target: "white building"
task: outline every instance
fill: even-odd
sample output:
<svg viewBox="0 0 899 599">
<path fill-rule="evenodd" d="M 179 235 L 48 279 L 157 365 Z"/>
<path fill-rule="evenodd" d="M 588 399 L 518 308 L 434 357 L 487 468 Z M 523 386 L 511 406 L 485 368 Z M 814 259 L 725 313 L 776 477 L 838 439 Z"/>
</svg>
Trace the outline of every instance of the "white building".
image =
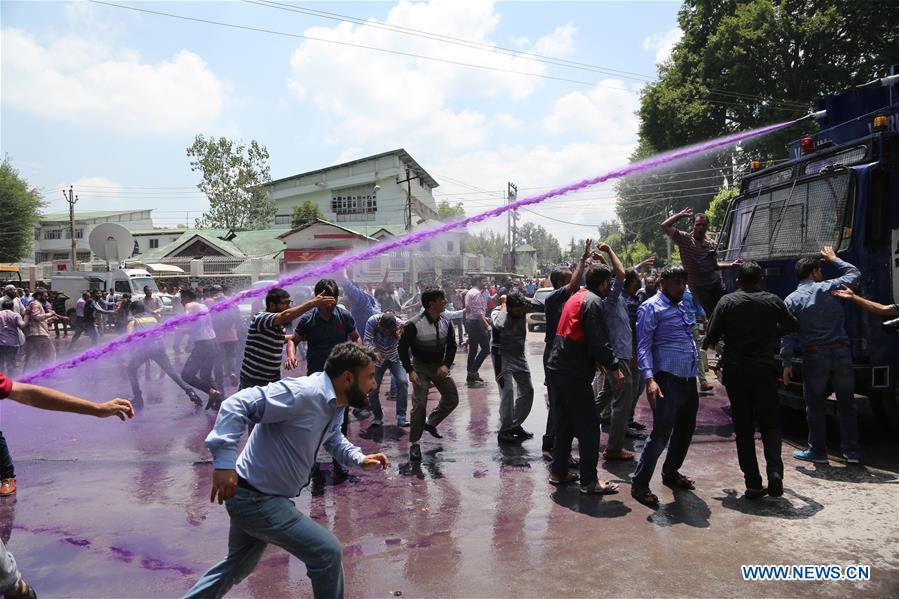
<svg viewBox="0 0 899 599">
<path fill-rule="evenodd" d="M 140 209 L 121 211 L 75 211 L 75 225 L 76 257 L 78 262 L 85 262 L 91 259 L 89 240 L 90 233 L 96 225 L 104 223 L 117 223 L 132 231 L 152 229 L 153 225 L 150 209 Z M 34 255 L 34 263 L 56 262 L 71 264 L 71 232 L 68 212 L 42 215 L 35 230 Z"/>
<path fill-rule="evenodd" d="M 337 223 L 368 236 L 383 228 L 393 232 L 404 229 L 406 224 L 407 190 L 411 186 L 413 227 L 421 220 L 437 219 L 437 209 L 432 190 L 439 185 L 404 149 L 392 151 L 273 181 L 264 186 L 279 208 L 273 225 L 277 228 L 290 229 L 293 209 L 308 199 L 319 205 L 325 221 Z M 397 182 L 407 178 L 407 171 L 414 178 L 410 184 Z"/>
</svg>

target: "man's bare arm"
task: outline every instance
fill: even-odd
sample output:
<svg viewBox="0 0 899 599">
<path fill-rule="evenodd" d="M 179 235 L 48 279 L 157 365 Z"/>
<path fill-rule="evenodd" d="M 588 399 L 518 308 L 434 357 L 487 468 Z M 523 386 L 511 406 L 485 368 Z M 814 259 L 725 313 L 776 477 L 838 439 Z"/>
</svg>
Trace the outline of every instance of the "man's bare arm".
<svg viewBox="0 0 899 599">
<path fill-rule="evenodd" d="M 130 402 L 119 398 L 103 403 L 95 403 L 64 392 L 46 387 L 24 383 L 14 381 L 9 398 L 22 404 L 49 411 L 58 411 L 88 415 L 104 418 L 114 415 L 123 420 L 127 417 L 132 418 L 134 414 L 133 408 Z"/>
</svg>

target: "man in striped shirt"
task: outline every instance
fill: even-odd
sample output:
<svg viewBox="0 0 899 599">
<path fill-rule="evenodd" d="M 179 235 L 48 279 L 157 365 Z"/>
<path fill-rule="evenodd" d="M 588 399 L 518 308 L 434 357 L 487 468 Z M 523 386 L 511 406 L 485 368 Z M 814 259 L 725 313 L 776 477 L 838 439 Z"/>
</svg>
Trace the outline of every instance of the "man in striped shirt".
<svg viewBox="0 0 899 599">
<path fill-rule="evenodd" d="M 284 325 L 290 322 L 314 308 L 324 309 L 330 311 L 336 304 L 336 298 L 323 293 L 298 306 L 292 306 L 289 293 L 280 287 L 268 291 L 265 300 L 266 310 L 257 314 L 249 328 L 240 375 L 240 388 L 268 385 L 281 379 L 281 362 L 284 345 L 291 337 L 285 334 Z"/>
<path fill-rule="evenodd" d="M 709 222 L 708 217 L 702 213 L 693 214 L 692 210 L 687 208 L 665 220 L 660 225 L 664 232 L 678 246 L 681 258 L 687 273 L 687 283 L 698 301 L 707 315 L 712 314 L 717 303 L 725 293 L 720 274 L 721 269 L 739 265 L 740 260 L 729 263 L 719 263 L 717 259 L 717 243 L 706 235 Z M 675 223 L 681 219 L 693 217 L 692 229 L 689 233 L 675 228 Z"/>
<path fill-rule="evenodd" d="M 397 426 L 403 427 L 408 426 L 406 416 L 408 393 L 408 377 L 402 366 L 398 352 L 399 340 L 404 324 L 398 320 L 394 312 L 388 310 L 382 313 L 372 315 L 365 324 L 364 339 L 364 346 L 375 351 L 377 358 L 375 376 L 375 387 L 369 394 L 368 398 L 374 417 L 372 426 L 381 426 L 383 422 L 383 412 L 379 397 L 379 391 L 385 372 L 389 370 L 395 383 L 397 392 L 396 411 Z"/>
<path fill-rule="evenodd" d="M 698 353 L 687 311 L 682 301 L 686 285 L 687 273 L 681 265 L 667 265 L 661 273 L 661 291 L 640 306 L 637 314 L 638 366 L 646 382 L 646 395 L 653 412 L 653 430 L 644 448 L 632 482 L 632 496 L 642 503 L 653 506 L 657 505 L 659 500 L 649 489 L 649 483 L 660 455 L 671 440 L 662 470 L 663 484 L 673 488 L 694 489 L 694 482 L 678 472 L 685 460 L 695 427 L 698 409 L 697 366 Z"/>
</svg>

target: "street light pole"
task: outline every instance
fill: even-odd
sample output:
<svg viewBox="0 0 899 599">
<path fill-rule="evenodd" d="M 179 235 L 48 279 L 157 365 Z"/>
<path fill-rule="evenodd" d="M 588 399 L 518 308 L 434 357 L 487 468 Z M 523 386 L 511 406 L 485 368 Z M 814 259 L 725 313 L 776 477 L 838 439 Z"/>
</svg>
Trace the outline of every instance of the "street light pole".
<svg viewBox="0 0 899 599">
<path fill-rule="evenodd" d="M 403 180 L 397 180 L 398 184 L 407 183 L 406 194 L 406 215 L 405 229 L 407 233 L 411 233 L 413 226 L 412 196 L 411 189 L 411 181 L 417 179 L 421 179 L 421 174 L 412 176 L 410 169 L 406 167 L 406 178 Z M 413 294 L 415 293 L 417 274 L 414 253 L 410 249 L 408 252 L 410 283 L 410 289 Z"/>
</svg>

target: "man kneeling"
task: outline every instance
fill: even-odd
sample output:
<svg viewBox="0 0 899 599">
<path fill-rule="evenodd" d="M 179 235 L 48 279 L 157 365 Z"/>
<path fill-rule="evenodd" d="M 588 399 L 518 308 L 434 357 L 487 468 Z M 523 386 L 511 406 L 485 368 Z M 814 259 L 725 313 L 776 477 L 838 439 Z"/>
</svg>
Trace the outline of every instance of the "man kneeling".
<svg viewBox="0 0 899 599">
<path fill-rule="evenodd" d="M 334 535 L 297 510 L 290 498 L 298 495 L 309 482 L 311 469 L 321 444 L 343 466 L 387 467 L 388 461 L 384 453 L 365 455 L 345 438 L 340 429 L 346 407 L 363 407 L 368 393 L 374 386 L 375 354 L 347 341 L 337 345 L 329 355 L 323 371 L 306 377 L 288 378 L 265 386 L 242 389 L 222 403 L 215 425 L 205 442 L 213 455 L 214 470 L 211 501 L 225 502 L 231 520 L 228 556 L 203 575 L 185 597 L 220 597 L 253 571 L 269 542 L 284 548 L 306 564 L 315 598 L 342 597 L 344 588 L 340 543 Z M 238 441 L 250 422 L 255 424 L 243 451 L 237 456 Z"/>
</svg>

